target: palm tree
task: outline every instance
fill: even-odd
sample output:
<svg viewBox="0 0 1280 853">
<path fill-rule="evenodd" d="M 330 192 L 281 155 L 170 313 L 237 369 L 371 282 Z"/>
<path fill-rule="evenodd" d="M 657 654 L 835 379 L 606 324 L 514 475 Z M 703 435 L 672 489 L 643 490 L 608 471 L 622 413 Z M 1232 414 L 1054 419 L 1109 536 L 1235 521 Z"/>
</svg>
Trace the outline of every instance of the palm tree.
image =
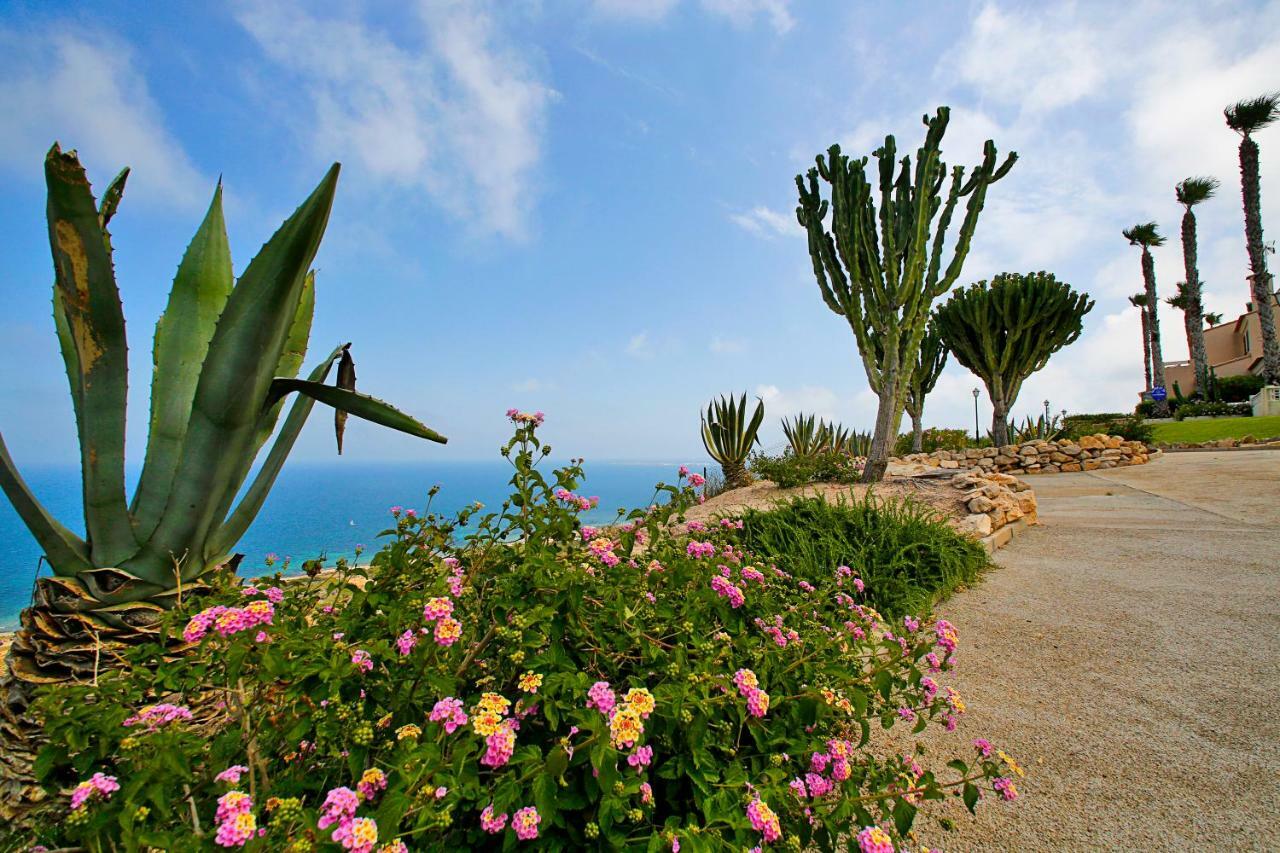
<svg viewBox="0 0 1280 853">
<path fill-rule="evenodd" d="M 1165 238 L 1159 234 L 1157 224 L 1152 222 L 1138 224 L 1122 232 L 1124 237 L 1133 245 L 1141 247 L 1142 252 L 1141 261 L 1148 312 L 1148 336 L 1152 366 L 1153 389 L 1157 387 L 1164 388 L 1165 382 L 1159 331 L 1158 309 L 1159 301 L 1157 294 L 1153 259 L 1150 252 L 1150 247 L 1163 245 Z M 1156 400 L 1153 411 L 1155 417 L 1168 417 L 1169 408 L 1166 400 Z"/>
<path fill-rule="evenodd" d="M 1150 345 L 1150 337 L 1149 320 L 1147 306 L 1147 299 L 1145 293 L 1138 293 L 1129 297 L 1130 303 L 1140 309 L 1144 356 L 1145 378 L 1144 390 L 1150 392 L 1152 385 L 1152 367 Z"/>
<path fill-rule="evenodd" d="M 1188 354 L 1193 353 L 1194 349 L 1192 327 L 1190 320 L 1190 297 L 1186 282 L 1176 282 L 1176 295 L 1164 298 L 1165 303 L 1176 309 L 1183 312 L 1184 324 L 1188 347 Z M 1189 355 L 1189 359 L 1197 366 L 1195 372 L 1197 388 L 1202 387 L 1200 375 L 1194 356 Z"/>
<path fill-rule="evenodd" d="M 1280 384 L 1280 349 L 1272 306 L 1273 298 L 1270 275 L 1267 271 L 1260 208 L 1259 149 L 1251 134 L 1268 126 L 1280 119 L 1280 92 L 1274 92 L 1228 106 L 1224 111 L 1227 125 L 1241 136 L 1239 153 L 1246 242 L 1251 270 L 1250 278 L 1252 301 L 1259 316 L 1263 348 L 1263 376 L 1268 384 Z"/>
<path fill-rule="evenodd" d="M 1194 206 L 1211 198 L 1219 187 L 1219 181 L 1211 177 L 1192 177 L 1184 180 L 1176 186 L 1175 194 L 1178 202 L 1185 207 L 1181 225 L 1181 234 L 1186 280 L 1184 289 L 1180 286 L 1179 298 L 1183 298 L 1185 304 L 1180 306 L 1184 312 L 1184 324 L 1187 331 L 1189 354 L 1192 361 L 1197 391 L 1204 389 L 1207 383 L 1208 365 L 1201 315 L 1203 311 L 1202 298 L 1202 285 L 1199 279 L 1197 263 L 1197 222 L 1193 210 Z"/>
<path fill-rule="evenodd" d="M 1206 327 L 1213 327 L 1219 325 L 1223 322 L 1223 316 L 1221 313 L 1207 312 L 1202 316 Z"/>
</svg>

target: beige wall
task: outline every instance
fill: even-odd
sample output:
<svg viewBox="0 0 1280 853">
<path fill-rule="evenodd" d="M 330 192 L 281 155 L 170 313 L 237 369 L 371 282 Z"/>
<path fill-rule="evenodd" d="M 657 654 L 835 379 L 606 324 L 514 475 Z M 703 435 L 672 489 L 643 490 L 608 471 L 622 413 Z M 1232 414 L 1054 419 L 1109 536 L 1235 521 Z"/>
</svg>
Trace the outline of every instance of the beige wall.
<svg viewBox="0 0 1280 853">
<path fill-rule="evenodd" d="M 1207 359 L 1218 376 L 1232 376 L 1250 373 L 1260 364 L 1261 352 L 1261 328 L 1258 314 L 1252 311 L 1231 321 L 1206 329 L 1204 333 Z M 1168 391 L 1172 397 L 1175 380 L 1183 395 L 1191 395 L 1195 389 L 1194 369 L 1189 361 L 1163 363 Z M 1280 311 L 1280 295 L 1274 298 L 1273 311 Z"/>
</svg>

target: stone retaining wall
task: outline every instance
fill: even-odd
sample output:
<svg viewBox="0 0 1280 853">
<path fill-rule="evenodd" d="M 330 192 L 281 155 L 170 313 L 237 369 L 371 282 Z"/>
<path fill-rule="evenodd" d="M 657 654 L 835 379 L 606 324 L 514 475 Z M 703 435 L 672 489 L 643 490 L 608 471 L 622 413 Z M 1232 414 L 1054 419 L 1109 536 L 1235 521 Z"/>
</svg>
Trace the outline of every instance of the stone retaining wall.
<svg viewBox="0 0 1280 853">
<path fill-rule="evenodd" d="M 1003 546 L 1011 539 L 1015 531 L 1037 522 L 1037 503 L 1035 495 L 1028 484 L 1011 475 L 974 468 L 951 477 L 951 485 L 962 491 L 961 500 L 969 515 L 952 519 L 951 524 L 956 530 L 979 540 L 991 551 Z"/>
<path fill-rule="evenodd" d="M 1075 439 L 1039 440 L 1006 446 L 949 451 L 943 450 L 927 454 L 910 454 L 896 461 L 930 467 L 963 469 L 978 468 L 984 471 L 1013 474 L 1057 473 L 1112 468 L 1145 463 L 1160 450 L 1138 441 L 1127 441 L 1121 437 L 1098 434 Z"/>
</svg>

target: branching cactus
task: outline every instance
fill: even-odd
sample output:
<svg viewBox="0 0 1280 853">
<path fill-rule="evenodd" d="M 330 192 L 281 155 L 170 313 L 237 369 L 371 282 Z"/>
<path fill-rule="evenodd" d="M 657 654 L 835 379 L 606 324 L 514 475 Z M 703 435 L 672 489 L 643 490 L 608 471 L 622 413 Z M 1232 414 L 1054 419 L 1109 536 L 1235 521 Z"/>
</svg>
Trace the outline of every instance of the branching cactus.
<svg viewBox="0 0 1280 853">
<path fill-rule="evenodd" d="M 922 340 L 917 359 L 908 381 L 905 410 L 912 420 L 912 452 L 921 452 L 923 440 L 923 414 L 925 398 L 934 388 L 947 362 L 948 351 L 937 331 L 935 323 L 931 322 L 926 326 L 926 333 Z"/>
<path fill-rule="evenodd" d="M 1086 294 L 1078 294 L 1067 284 L 1059 281 L 1049 272 L 1025 273 L 1003 273 L 955 292 L 935 313 L 935 324 L 943 342 L 959 362 L 983 380 L 993 405 L 992 435 L 994 444 L 1001 447 L 1010 443 L 1008 414 L 1026 378 L 1043 368 L 1054 353 L 1078 339 L 1082 329 L 1082 319 L 1095 305 Z"/>
<path fill-rule="evenodd" d="M 46 159 L 49 231 L 55 269 L 54 318 L 70 385 L 80 444 L 86 536 L 81 539 L 51 516 L 28 489 L 0 439 L 0 486 L 42 549 L 54 575 L 40 578 L 8 657 L 9 698 L 22 700 L 29 684 L 90 677 L 124 645 L 154 639 L 162 611 L 201 589 L 201 576 L 233 560 L 232 549 L 258 513 L 315 402 L 441 444 L 444 437 L 386 403 L 355 391 L 349 344 L 340 345 L 318 362 L 305 379 L 297 378 L 307 347 L 315 301 L 315 276 L 309 270 L 327 223 L 340 167 L 335 163 L 316 189 L 270 239 L 234 283 L 219 185 L 206 215 L 177 270 L 168 304 L 156 327 L 148 442 L 139 483 L 130 501 L 125 491 L 126 336 L 107 227 L 120 201 L 129 170 L 112 180 L 98 205 L 76 154 L 53 147 Z M 262 448 L 274 433 L 290 393 L 298 394 L 256 475 L 236 501 Z M 344 364 L 339 386 L 324 384 L 336 360 Z"/>
<path fill-rule="evenodd" d="M 764 403 L 759 399 L 750 421 L 746 420 L 747 402 L 745 392 L 737 402 L 731 395 L 711 402 L 701 420 L 701 434 L 705 449 L 712 458 L 721 465 L 726 488 L 737 488 L 748 484 L 750 480 L 745 464 L 752 447 L 759 443 L 757 434 L 764 417 Z"/>
<path fill-rule="evenodd" d="M 882 480 L 906 403 L 908 379 L 916 363 L 930 309 L 936 299 L 951 290 L 960 275 L 989 186 L 1006 175 L 1017 159 L 1013 152 L 1000 164 L 994 142 L 987 140 L 982 160 L 966 178 L 963 166 L 948 168 L 941 158 L 941 144 L 949 119 L 949 109 L 941 106 L 933 117 L 924 116 L 927 133 L 913 163 L 910 155 L 899 160 L 894 136 L 886 136 L 884 145 L 873 153 L 878 168 L 868 177 L 868 158 L 851 159 L 834 144 L 806 175 L 796 177 L 799 200 L 797 219 L 806 230 L 814 273 L 827 307 L 847 320 L 855 336 L 870 387 L 879 397 L 873 442 L 863 477 L 867 483 Z M 963 199 L 965 211 L 957 232 L 946 238 L 951 222 Z M 823 199 L 820 180 L 829 186 L 830 200 Z M 950 242 L 951 259 L 943 265 L 944 247 Z"/>
</svg>

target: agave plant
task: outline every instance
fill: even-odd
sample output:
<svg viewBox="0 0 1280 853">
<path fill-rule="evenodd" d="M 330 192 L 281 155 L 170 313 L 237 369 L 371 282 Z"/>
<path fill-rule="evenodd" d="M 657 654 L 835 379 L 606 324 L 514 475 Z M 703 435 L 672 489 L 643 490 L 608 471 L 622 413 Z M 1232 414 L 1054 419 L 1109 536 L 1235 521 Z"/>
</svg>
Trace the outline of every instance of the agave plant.
<svg viewBox="0 0 1280 853">
<path fill-rule="evenodd" d="M 812 456 L 824 448 L 826 443 L 824 436 L 825 424 L 817 420 L 815 416 L 799 413 L 791 419 L 783 418 L 782 423 L 782 428 L 791 450 L 794 455 L 800 457 Z"/>
<path fill-rule="evenodd" d="M 849 445 L 853 436 L 847 428 L 834 421 L 829 424 L 819 421 L 819 439 L 822 449 L 837 453 L 847 453 Z"/>
<path fill-rule="evenodd" d="M 441 444 L 445 438 L 388 404 L 354 390 L 354 364 L 345 343 L 318 362 L 305 379 L 297 378 L 307 347 L 315 300 L 315 277 L 309 270 L 327 223 L 340 168 L 336 163 L 308 198 L 263 247 L 234 284 L 219 183 L 207 213 L 178 268 L 167 306 L 156 327 L 148 441 L 140 480 L 130 501 L 125 491 L 126 337 L 107 227 L 121 199 L 129 170 L 122 171 L 108 186 L 99 206 L 75 151 L 65 153 L 55 144 L 46 158 L 49 232 L 55 266 L 54 317 L 71 390 L 81 450 L 85 536 L 81 539 L 51 516 L 28 489 L 0 438 L 0 485 L 43 551 L 54 575 L 40 578 L 8 657 L 7 688 L 19 711 L 31 684 L 88 678 L 121 647 L 155 637 L 162 612 L 202 588 L 201 576 L 235 560 L 231 551 L 260 510 L 316 400 L 336 408 L 339 449 L 345 412 Z M 274 432 L 289 393 L 298 394 L 254 478 L 236 501 L 262 448 Z M 335 361 L 341 361 L 338 385 L 324 385 Z"/>
<path fill-rule="evenodd" d="M 1026 417 L 1020 426 L 1013 418 L 1008 423 L 1007 428 L 1010 443 L 1015 444 L 1039 440 L 1052 441 L 1061 435 L 1064 426 L 1059 416 L 1053 416 L 1047 419 L 1043 414 L 1035 418 Z M 995 440 L 989 430 L 988 435 L 992 437 L 993 444 Z"/>
<path fill-rule="evenodd" d="M 750 483 L 745 463 L 752 447 L 759 443 L 757 434 L 764 417 L 764 403 L 760 399 L 750 421 L 746 420 L 746 397 L 745 392 L 737 402 L 732 396 L 712 400 L 701 420 L 701 434 L 704 446 L 711 457 L 722 466 L 726 488 L 736 488 Z"/>
</svg>

